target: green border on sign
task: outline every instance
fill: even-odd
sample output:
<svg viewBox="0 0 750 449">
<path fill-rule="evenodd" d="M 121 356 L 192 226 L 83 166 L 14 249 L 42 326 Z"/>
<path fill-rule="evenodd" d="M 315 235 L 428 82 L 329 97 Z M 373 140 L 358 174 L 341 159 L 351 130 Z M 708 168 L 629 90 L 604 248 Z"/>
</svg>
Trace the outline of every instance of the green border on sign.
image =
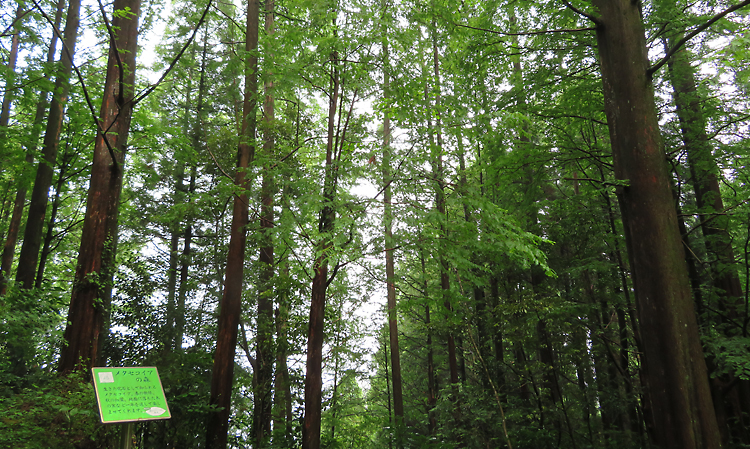
<svg viewBox="0 0 750 449">
<path fill-rule="evenodd" d="M 171 416 L 156 367 L 100 367 L 92 369 L 95 389 L 101 421 L 103 423 L 112 423 L 169 419 Z"/>
</svg>

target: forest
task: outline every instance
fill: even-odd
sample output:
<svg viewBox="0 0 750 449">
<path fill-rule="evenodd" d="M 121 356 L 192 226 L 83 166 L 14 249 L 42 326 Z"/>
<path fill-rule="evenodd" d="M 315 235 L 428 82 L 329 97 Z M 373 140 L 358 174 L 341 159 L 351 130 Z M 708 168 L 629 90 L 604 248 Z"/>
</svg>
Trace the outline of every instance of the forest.
<svg viewBox="0 0 750 449">
<path fill-rule="evenodd" d="M 13 0 L 0 3 L 0 241 L 0 448 L 304 448 L 713 449 L 750 447 L 750 102 L 750 0 L 243 0 Z M 157 367 L 172 419 L 136 422 L 130 435 L 122 425 L 101 424 L 92 382 L 92 367 Z"/>
</svg>

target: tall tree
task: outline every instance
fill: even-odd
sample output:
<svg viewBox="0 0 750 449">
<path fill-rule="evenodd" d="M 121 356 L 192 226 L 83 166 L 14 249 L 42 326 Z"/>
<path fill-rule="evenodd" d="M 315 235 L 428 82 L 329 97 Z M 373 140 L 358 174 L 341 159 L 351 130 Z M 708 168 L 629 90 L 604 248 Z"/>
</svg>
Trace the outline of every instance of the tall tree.
<svg viewBox="0 0 750 449">
<path fill-rule="evenodd" d="M 273 312 L 274 244 L 272 235 L 274 224 L 274 199 L 275 191 L 272 162 L 275 144 L 274 135 L 274 95 L 271 68 L 273 63 L 270 42 L 266 45 L 265 62 L 268 68 L 265 85 L 265 100 L 263 106 L 263 146 L 264 166 L 261 184 L 260 247 L 259 261 L 260 267 L 257 312 L 256 362 L 254 404 L 254 421 L 256 446 L 262 447 L 271 433 L 273 369 L 275 355 L 273 349 L 274 321 Z M 274 0 L 267 0 L 265 7 L 265 32 L 268 39 L 272 39 L 274 32 Z"/>
<path fill-rule="evenodd" d="M 248 170 L 255 154 L 256 114 L 258 89 L 257 85 L 259 18 L 259 4 L 257 0 L 249 0 L 246 14 L 245 69 L 245 81 L 236 170 L 234 181 L 237 190 L 234 195 L 232 220 L 223 295 L 220 304 L 217 339 L 211 381 L 210 405 L 217 407 L 211 414 L 207 423 L 207 447 L 211 449 L 224 449 L 227 444 L 234 372 L 234 358 L 237 341 L 239 320 L 241 312 L 243 277 L 246 243 L 246 227 L 248 223 L 248 208 L 250 181 Z"/>
<path fill-rule="evenodd" d="M 679 122 L 691 172 L 691 179 L 699 211 L 701 228 L 706 239 L 706 245 L 716 258 L 716 262 L 712 266 L 714 286 L 719 289 L 719 295 L 725 297 L 723 309 L 734 309 L 736 304 L 729 305 L 743 297 L 743 292 L 738 275 L 731 241 L 728 231 L 729 220 L 725 213 L 722 195 L 719 186 L 720 173 L 706 132 L 706 122 L 697 88 L 695 69 L 691 64 L 691 55 L 687 48 L 682 47 L 670 58 L 668 65 Z M 674 47 L 685 36 L 681 33 L 668 38 L 668 49 Z"/>
<path fill-rule="evenodd" d="M 340 63 L 337 49 L 332 49 L 329 57 L 330 67 L 330 76 L 325 165 L 324 169 L 323 202 L 318 221 L 318 227 L 321 237 L 316 246 L 316 254 L 312 284 L 312 296 L 310 308 L 305 385 L 305 410 L 302 449 L 320 449 L 321 440 L 322 380 L 322 367 L 326 294 L 329 281 L 328 271 L 330 254 L 333 248 L 332 235 L 335 226 L 336 212 L 334 202 L 336 198 L 336 187 L 338 175 L 337 144 L 339 140 L 336 130 L 336 121 L 340 87 Z"/>
<path fill-rule="evenodd" d="M 391 114 L 389 109 L 390 91 L 390 81 L 388 31 L 391 22 L 387 2 L 381 2 L 381 9 L 383 25 L 382 44 L 383 86 L 383 97 L 385 104 L 383 116 L 382 166 L 383 176 L 383 217 L 388 318 L 390 355 L 391 361 L 391 374 L 393 389 L 393 407 L 397 440 L 397 447 L 402 447 L 401 439 L 403 430 L 404 416 L 403 390 L 398 331 L 398 317 L 396 297 L 396 285 L 393 230 L 393 213 L 391 188 L 394 179 L 391 166 L 392 153 L 391 144 Z"/>
<path fill-rule="evenodd" d="M 110 43 L 104 92 L 94 149 L 93 162 L 75 278 L 68 315 L 68 323 L 64 335 L 66 344 L 62 350 L 58 370 L 63 373 L 79 370 L 86 370 L 103 361 L 101 350 L 103 327 L 111 300 L 112 282 L 115 268 L 119 206 L 123 180 L 125 156 L 134 104 L 136 59 L 140 0 L 116 0 L 113 6 L 113 18 L 110 24 L 102 7 L 102 15 L 108 30 Z"/>
<path fill-rule="evenodd" d="M 42 159 L 38 165 L 28 212 L 22 248 L 19 257 L 16 280 L 20 288 L 29 289 L 33 287 L 43 232 L 42 232 L 52 178 L 58 150 L 65 106 L 68 100 L 69 88 L 69 79 L 71 74 L 76 45 L 79 24 L 80 0 L 71 0 L 68 5 L 65 29 L 63 33 L 63 47 L 61 53 L 59 70 L 57 74 L 52 99 L 48 116 L 42 151 Z"/>
<path fill-rule="evenodd" d="M 25 205 L 28 188 L 28 183 L 22 181 L 17 189 L 14 205 L 3 250 L 0 266 L 0 297 L 6 293 L 15 252 L 16 245 Z M 40 127 L 47 109 L 49 90 L 41 89 L 37 103 L 35 116 L 32 129 L 30 144 L 27 149 L 25 162 L 27 166 L 31 166 L 37 146 Z M 54 30 L 59 29 L 62 17 L 65 0 L 58 0 L 53 26 L 53 33 L 47 53 L 47 63 L 51 65 L 54 60 L 57 48 L 58 36 Z M 6 127 L 8 123 L 4 116 L 0 120 L 0 129 L 4 120 Z M 13 38 L 13 45 L 16 45 L 17 33 Z M 8 101 L 8 118 L 10 110 L 10 101 Z M 5 101 L 4 97 L 3 114 L 5 114 Z M 9 93 L 5 96 L 10 97 Z M 19 11 L 21 6 L 19 2 Z"/>
<path fill-rule="evenodd" d="M 15 72 L 20 42 L 21 27 L 26 14 L 23 3 L 19 2 L 17 5 L 13 26 L 13 30 L 11 40 L 11 46 L 6 66 L 9 76 L 5 79 L 3 100 L 0 109 L 0 135 L 4 140 L 8 137 L 6 134 L 10 118 L 10 112 L 15 90 Z M 53 37 L 51 42 L 55 42 L 55 37 Z M 2 145 L 6 145 L 5 140 Z"/>
<path fill-rule="evenodd" d="M 608 120 L 616 177 L 622 184 L 618 190 L 633 274 L 640 324 L 640 330 L 645 352 L 643 372 L 648 402 L 652 411 L 653 436 L 657 444 L 666 448 L 719 448 L 721 442 L 711 397 L 676 214 L 655 104 L 640 4 L 625 0 L 594 0 L 599 16 L 588 16 L 595 24 L 604 91 L 605 109 Z"/>
</svg>

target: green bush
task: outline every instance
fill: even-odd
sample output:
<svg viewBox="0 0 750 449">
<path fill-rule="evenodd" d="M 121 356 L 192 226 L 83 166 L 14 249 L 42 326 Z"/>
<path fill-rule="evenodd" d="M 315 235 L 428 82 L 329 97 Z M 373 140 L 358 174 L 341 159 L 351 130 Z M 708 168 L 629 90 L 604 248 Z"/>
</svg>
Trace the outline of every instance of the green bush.
<svg viewBox="0 0 750 449">
<path fill-rule="evenodd" d="M 60 377 L 50 372 L 38 384 L 25 389 L 18 393 L 5 398 L 0 398 L 0 409 L 4 411 L 0 421 L 0 447 L 17 449 L 56 448 L 60 449 L 75 448 L 96 448 L 105 447 L 114 429 L 100 424 L 93 386 L 83 378 L 81 374 Z"/>
</svg>

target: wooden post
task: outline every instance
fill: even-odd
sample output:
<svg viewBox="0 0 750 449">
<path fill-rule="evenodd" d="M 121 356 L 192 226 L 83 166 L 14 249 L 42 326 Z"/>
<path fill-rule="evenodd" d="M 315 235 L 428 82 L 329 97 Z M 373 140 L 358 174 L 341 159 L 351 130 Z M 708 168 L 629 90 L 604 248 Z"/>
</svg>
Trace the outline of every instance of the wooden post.
<svg viewBox="0 0 750 449">
<path fill-rule="evenodd" d="M 121 423 L 120 441 L 119 445 L 119 449 L 132 449 L 132 441 L 135 427 L 134 422 Z"/>
</svg>

